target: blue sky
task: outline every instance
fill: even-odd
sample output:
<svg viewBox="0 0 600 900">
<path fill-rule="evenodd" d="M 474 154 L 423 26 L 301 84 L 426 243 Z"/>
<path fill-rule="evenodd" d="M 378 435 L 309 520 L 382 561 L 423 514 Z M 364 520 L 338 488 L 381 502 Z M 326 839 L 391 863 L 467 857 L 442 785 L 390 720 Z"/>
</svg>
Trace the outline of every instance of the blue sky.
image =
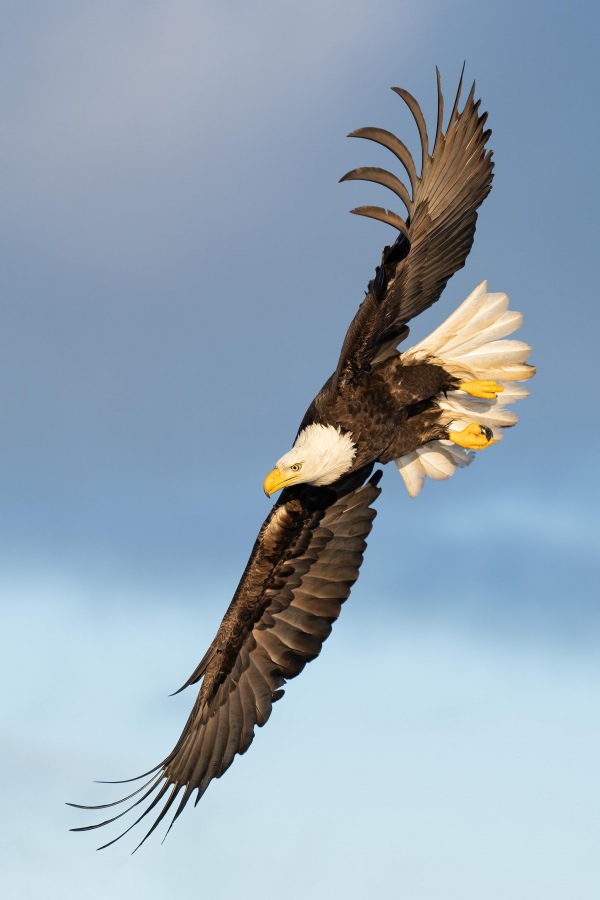
<svg viewBox="0 0 600 900">
<path fill-rule="evenodd" d="M 598 13 L 591 4 L 468 2 L 171 2 L 7 3 L 0 10 L 2 326 L 0 330 L 0 596 L 2 601 L 4 872 L 14 896 L 29 898 L 182 897 L 287 897 L 528 898 L 597 898 L 600 787 L 597 417 L 594 393 L 599 322 L 596 280 Z M 440 321 L 484 278 L 522 311 L 538 372 L 517 428 L 464 472 L 410 500 L 395 469 L 387 469 L 363 573 L 321 657 L 294 682 L 250 750 L 179 822 L 163 846 L 154 839 L 132 858 L 133 839 L 95 855 L 99 835 L 71 835 L 67 828 L 91 821 L 62 802 L 101 802 L 114 796 L 91 779 L 126 777 L 148 768 L 171 749 L 192 703 L 192 693 L 166 698 L 192 671 L 215 632 L 267 510 L 261 479 L 290 444 L 304 410 L 335 364 L 341 341 L 390 232 L 385 226 L 347 215 L 354 205 L 391 202 L 378 185 L 338 184 L 339 176 L 357 165 L 391 165 L 384 149 L 344 137 L 362 124 L 389 128 L 415 147 L 415 126 L 389 86 L 404 85 L 434 116 L 436 63 L 450 97 L 464 61 L 489 114 L 497 172 L 468 263 L 412 331 L 417 338 Z"/>
</svg>

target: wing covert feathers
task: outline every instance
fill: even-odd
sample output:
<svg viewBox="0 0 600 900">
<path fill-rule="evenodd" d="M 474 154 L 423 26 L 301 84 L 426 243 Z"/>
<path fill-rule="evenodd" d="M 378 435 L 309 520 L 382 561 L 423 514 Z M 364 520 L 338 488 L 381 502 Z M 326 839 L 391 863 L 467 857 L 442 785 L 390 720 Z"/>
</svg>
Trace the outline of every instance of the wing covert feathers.
<svg viewBox="0 0 600 900">
<path fill-rule="evenodd" d="M 160 765 L 146 774 L 151 779 L 135 792 L 112 805 L 79 807 L 97 810 L 136 798 L 123 812 L 96 825 L 73 829 L 82 832 L 106 825 L 147 801 L 149 805 L 126 831 L 133 827 L 163 800 L 159 815 L 141 843 L 151 834 L 179 797 L 171 826 L 196 790 L 196 804 L 212 779 L 222 776 L 237 754 L 244 754 L 253 740 L 255 727 L 265 725 L 286 681 L 298 675 L 307 663 L 317 657 L 357 577 L 376 511 L 371 506 L 379 494 L 380 471 L 367 480 L 371 465 L 340 481 L 335 489 L 301 486 L 285 491 L 262 527 L 242 579 L 208 653 L 188 683 L 204 678 L 197 699 L 176 747 Z"/>
<path fill-rule="evenodd" d="M 403 245 L 408 241 L 410 252 L 397 253 L 398 243 L 385 248 L 376 279 L 369 284 L 369 291 L 348 332 L 336 374 L 341 378 L 369 365 L 375 365 L 395 353 L 401 326 L 437 301 L 450 277 L 463 266 L 473 243 L 478 208 L 491 189 L 493 164 L 491 151 L 486 151 L 486 144 L 491 132 L 485 129 L 487 113 L 479 114 L 480 101 L 474 99 L 474 83 L 461 112 L 458 108 L 462 84 L 462 77 L 447 127 L 443 132 L 444 100 L 438 71 L 438 111 L 435 141 L 431 153 L 425 120 L 419 105 L 409 92 L 400 88 L 393 89 L 407 104 L 416 122 L 421 144 L 420 174 L 411 154 L 403 142 L 390 132 L 373 127 L 356 129 L 350 136 L 364 138 L 382 144 L 398 158 L 406 170 L 410 189 L 395 175 L 384 169 L 369 167 L 354 169 L 340 180 L 368 180 L 387 186 L 401 199 L 408 211 L 406 221 L 394 213 L 379 207 L 359 207 L 351 212 L 378 219 L 397 228 Z"/>
</svg>

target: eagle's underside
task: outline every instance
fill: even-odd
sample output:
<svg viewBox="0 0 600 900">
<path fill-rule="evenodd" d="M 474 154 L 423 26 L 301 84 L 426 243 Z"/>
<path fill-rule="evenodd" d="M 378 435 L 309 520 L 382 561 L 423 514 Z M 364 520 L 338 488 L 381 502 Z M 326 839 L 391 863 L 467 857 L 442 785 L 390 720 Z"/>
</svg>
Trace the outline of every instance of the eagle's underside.
<svg viewBox="0 0 600 900">
<path fill-rule="evenodd" d="M 472 89 L 462 111 L 458 111 L 460 85 L 445 133 L 443 129 L 443 100 L 438 76 L 438 120 L 431 154 L 424 117 L 414 98 L 403 89 L 394 89 L 408 104 L 417 125 L 422 145 L 421 174 L 404 144 L 391 133 L 373 127 L 352 133 L 388 147 L 407 170 L 410 190 L 392 173 L 376 168 L 355 169 L 341 180 L 367 179 L 390 187 L 408 208 L 407 220 L 375 206 L 353 210 L 396 226 L 400 237 L 383 252 L 382 261 L 346 336 L 336 370 L 309 407 L 292 450 L 283 456 L 264 482 L 267 494 L 285 488 L 261 529 L 239 585 L 213 643 L 184 687 L 202 681 L 194 707 L 176 746 L 164 761 L 144 775 L 151 778 L 122 801 L 88 808 L 105 809 L 132 799 L 128 808 L 101 823 L 73 830 L 90 830 L 112 822 L 137 806 L 144 810 L 127 831 L 154 809 L 160 811 L 145 839 L 174 807 L 174 821 L 195 791 L 197 802 L 213 779 L 222 776 L 237 754 L 243 754 L 252 742 L 255 727 L 266 723 L 286 681 L 298 675 L 319 653 L 358 575 L 374 516 L 380 472 L 372 474 L 373 464 L 395 461 L 411 496 L 418 494 L 426 476 L 443 480 L 473 460 L 474 452 L 496 442 L 517 417 L 507 406 L 528 393 L 516 384 L 535 372 L 526 362 L 530 347 L 519 341 L 505 339 L 521 325 L 521 315 L 509 309 L 506 294 L 490 294 L 484 281 L 434 333 L 401 355 L 396 346 L 408 335 L 407 322 L 437 300 L 452 274 L 463 266 L 473 241 L 478 208 L 491 188 L 493 163 L 485 145 L 490 135 Z"/>
</svg>

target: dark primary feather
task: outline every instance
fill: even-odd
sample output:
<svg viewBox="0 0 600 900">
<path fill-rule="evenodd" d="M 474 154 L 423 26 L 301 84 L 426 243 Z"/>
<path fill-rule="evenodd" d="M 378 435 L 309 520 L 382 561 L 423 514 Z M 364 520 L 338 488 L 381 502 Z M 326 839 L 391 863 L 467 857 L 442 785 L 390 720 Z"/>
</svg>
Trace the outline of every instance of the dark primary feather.
<svg viewBox="0 0 600 900">
<path fill-rule="evenodd" d="M 375 281 L 369 285 L 369 291 L 347 333 L 334 379 L 338 385 L 359 371 L 381 362 L 394 353 L 400 336 L 406 336 L 406 323 L 438 300 L 449 278 L 464 265 L 474 239 L 478 208 L 491 189 L 493 162 L 485 146 L 491 132 L 484 129 L 487 113 L 479 114 L 479 101 L 474 100 L 475 84 L 471 89 L 462 111 L 458 112 L 462 77 L 446 131 L 443 131 L 443 95 L 438 71 L 438 111 L 435 142 L 430 154 L 425 120 L 417 102 L 405 89 L 393 88 L 409 106 L 417 125 L 421 142 L 421 170 L 419 175 L 412 156 L 404 144 L 391 133 L 377 128 L 361 128 L 349 135 L 370 139 L 388 148 L 403 164 L 408 174 L 411 191 L 394 175 L 382 169 L 365 167 L 350 172 L 340 180 L 369 180 L 387 186 L 402 199 L 408 210 L 406 222 L 390 211 L 375 207 L 361 207 L 351 212 L 376 218 L 396 227 L 401 233 L 395 245 L 385 248 L 381 264 L 385 277 L 385 290 Z M 405 250 L 407 239 L 410 246 L 408 254 L 398 252 L 398 242 Z"/>
<path fill-rule="evenodd" d="M 139 790 L 115 803 L 81 808 L 102 809 L 136 798 L 127 810 L 96 825 L 73 829 L 77 831 L 92 830 L 113 821 L 148 800 L 148 805 L 128 830 L 164 801 L 158 816 L 143 840 L 155 829 L 180 795 L 173 822 L 196 790 L 196 803 L 212 780 L 223 775 L 237 754 L 245 753 L 253 739 L 255 726 L 263 726 L 271 714 L 272 704 L 282 696 L 285 682 L 299 674 L 319 653 L 358 575 L 375 512 L 372 505 L 379 494 L 380 471 L 367 480 L 373 466 L 369 466 L 341 480 L 334 488 L 319 488 L 303 485 L 285 491 L 263 525 L 238 588 L 210 649 L 185 686 L 203 678 L 199 695 L 176 747 L 162 763 L 146 774 L 152 777 Z"/>
</svg>

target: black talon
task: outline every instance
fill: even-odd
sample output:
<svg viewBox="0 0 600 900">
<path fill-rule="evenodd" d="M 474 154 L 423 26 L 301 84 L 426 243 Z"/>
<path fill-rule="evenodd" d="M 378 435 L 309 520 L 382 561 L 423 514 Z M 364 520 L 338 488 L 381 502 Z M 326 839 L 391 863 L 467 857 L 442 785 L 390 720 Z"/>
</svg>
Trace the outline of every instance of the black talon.
<svg viewBox="0 0 600 900">
<path fill-rule="evenodd" d="M 484 434 L 487 440 L 490 441 L 493 439 L 493 432 L 489 427 L 482 425 L 480 425 L 480 430 L 482 434 Z"/>
</svg>

